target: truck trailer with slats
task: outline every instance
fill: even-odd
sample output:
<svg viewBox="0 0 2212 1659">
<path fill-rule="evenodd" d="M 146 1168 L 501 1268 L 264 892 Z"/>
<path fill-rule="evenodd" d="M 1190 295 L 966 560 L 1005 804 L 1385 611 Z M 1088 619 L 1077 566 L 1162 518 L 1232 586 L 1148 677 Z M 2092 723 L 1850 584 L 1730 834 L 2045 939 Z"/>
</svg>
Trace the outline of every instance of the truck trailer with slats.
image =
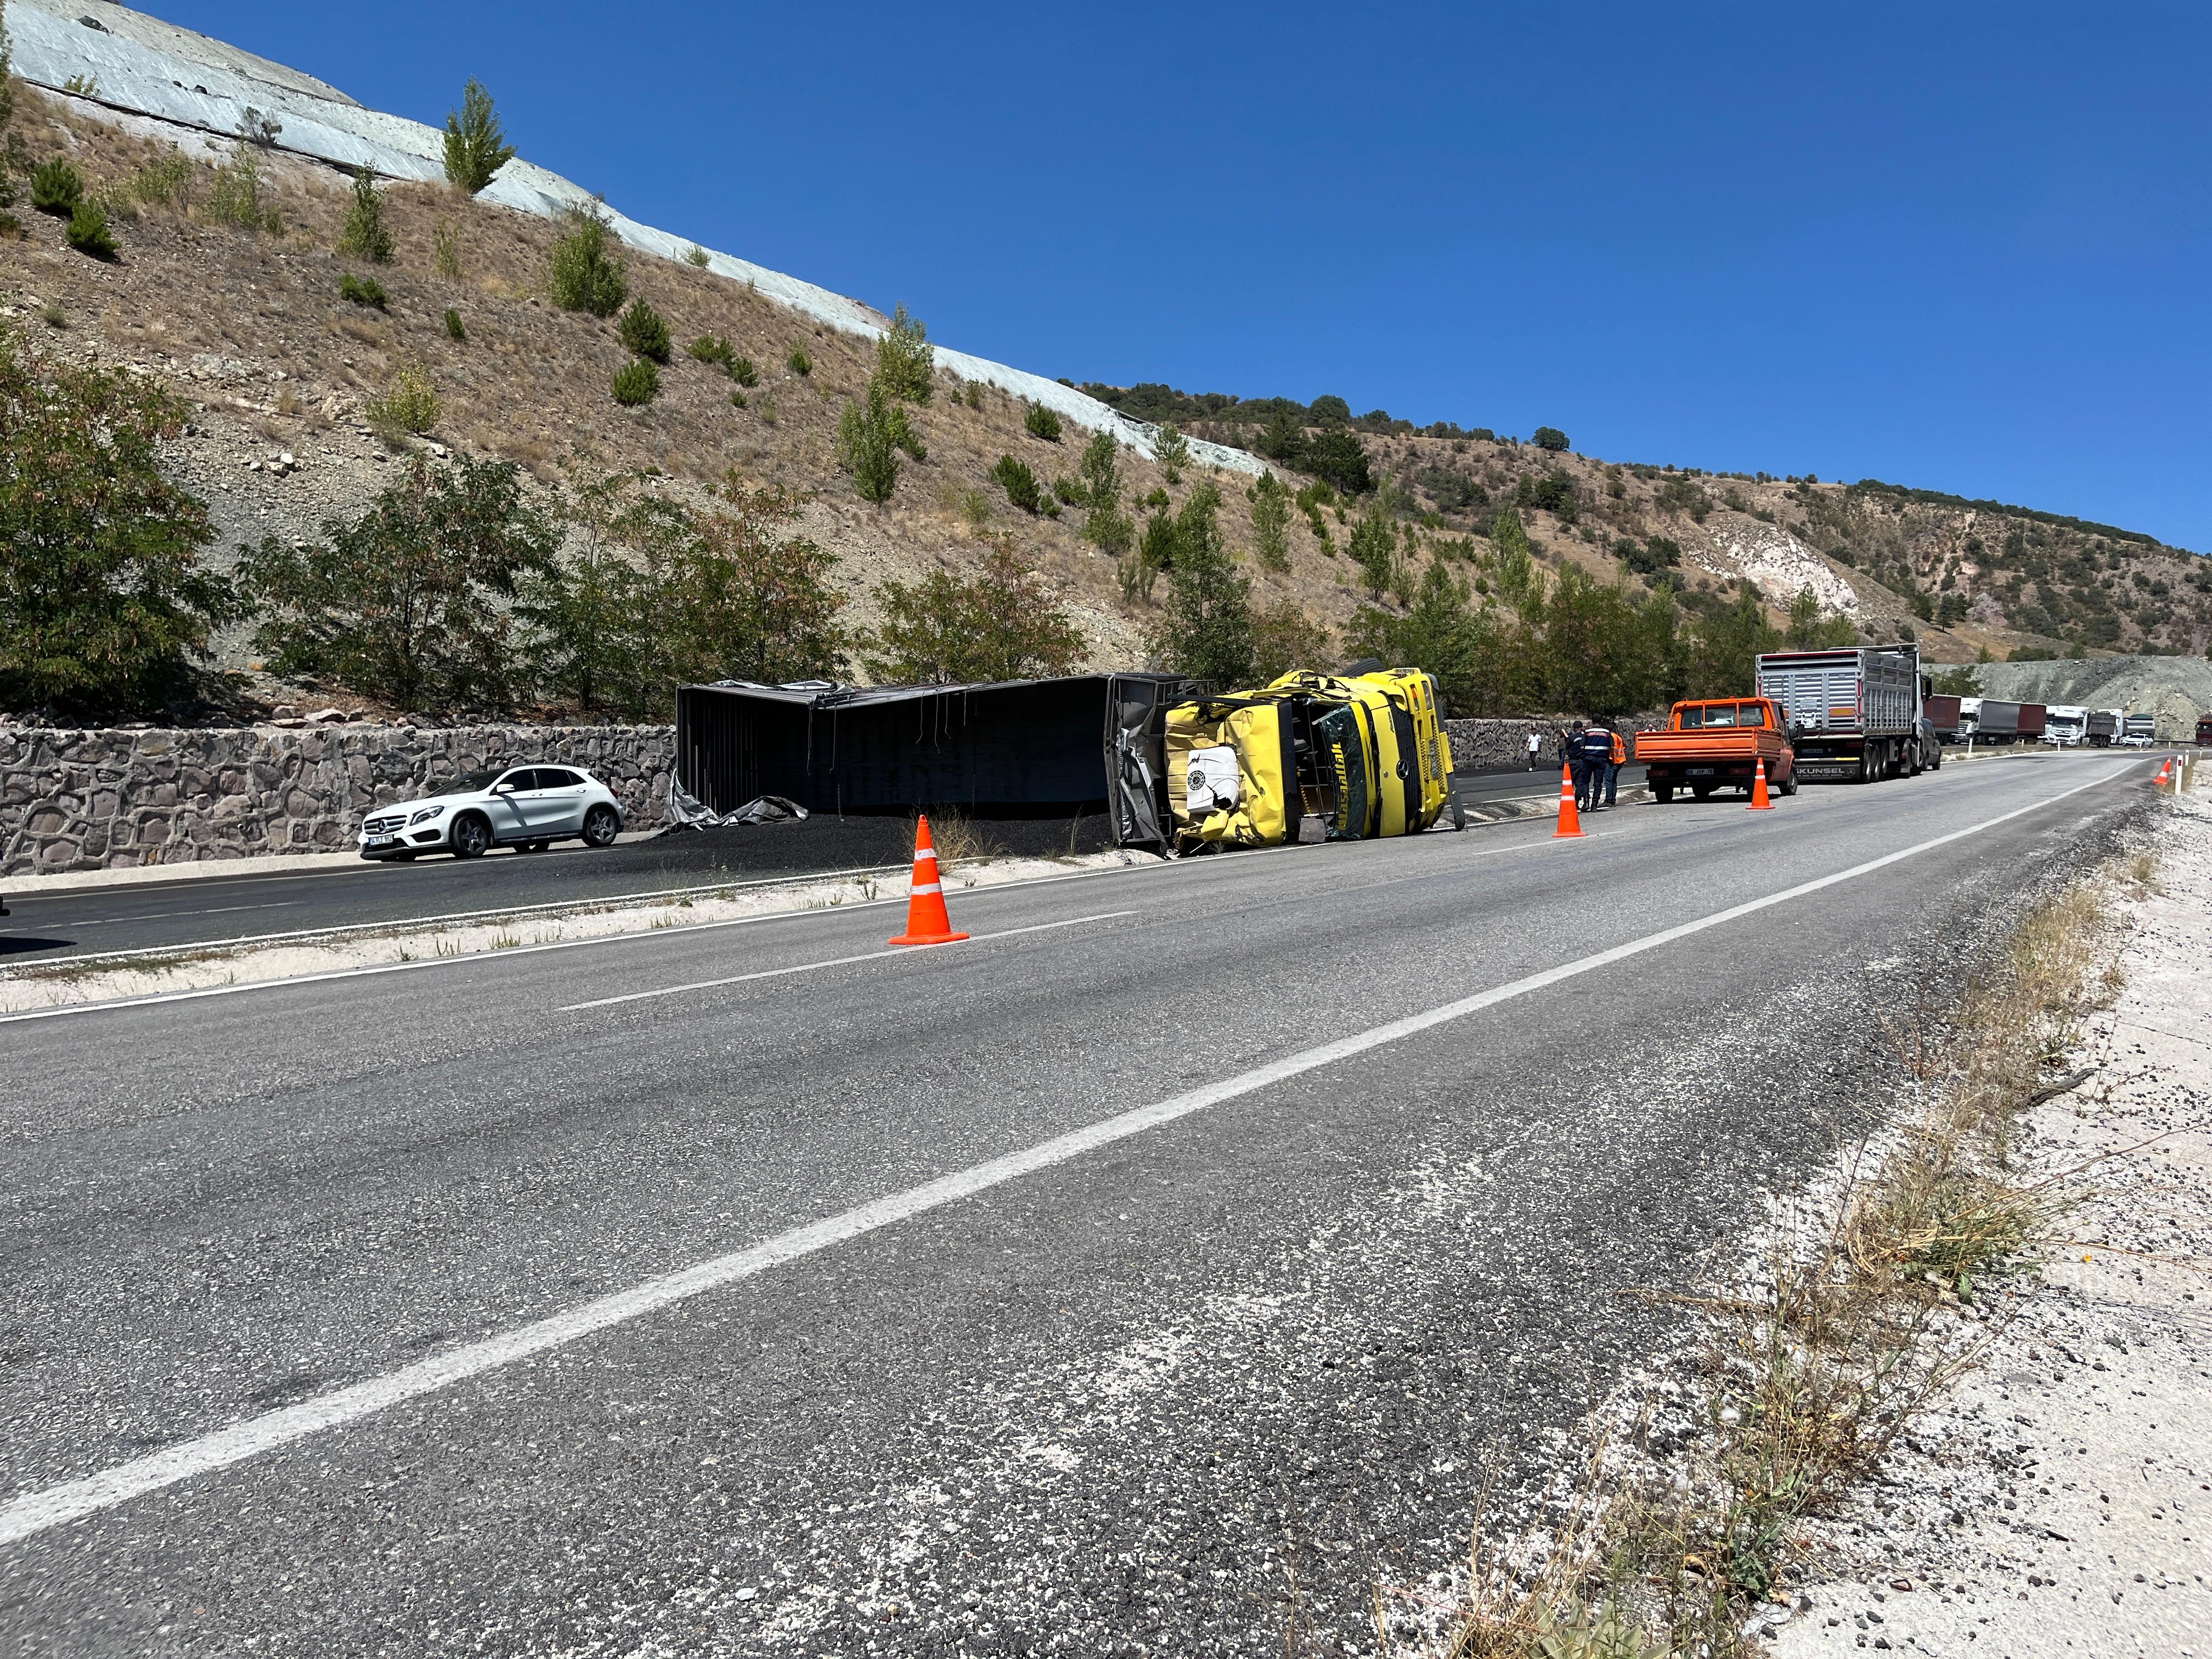
<svg viewBox="0 0 2212 1659">
<path fill-rule="evenodd" d="M 1804 781 L 1871 781 L 1941 765 L 1941 749 L 1934 727 L 1923 714 L 1923 700 L 1932 690 L 1919 669 L 1917 647 L 1902 646 L 1768 653 L 1755 659 L 1756 691 L 1783 709 L 1795 756 L 1796 775 Z"/>
</svg>

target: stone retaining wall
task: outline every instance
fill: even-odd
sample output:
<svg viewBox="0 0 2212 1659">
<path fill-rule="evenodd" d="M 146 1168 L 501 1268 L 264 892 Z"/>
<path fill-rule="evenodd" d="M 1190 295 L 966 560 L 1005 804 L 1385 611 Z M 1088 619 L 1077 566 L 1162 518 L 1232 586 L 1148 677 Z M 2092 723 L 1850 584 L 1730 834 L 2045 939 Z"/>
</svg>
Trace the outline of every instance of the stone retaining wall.
<svg viewBox="0 0 2212 1659">
<path fill-rule="evenodd" d="M 379 725 L 335 725 L 295 730 L 265 726 L 224 730 L 70 730 L 0 727 L 0 876 L 342 849 L 350 845 L 368 810 L 421 793 L 427 784 L 482 767 L 538 760 L 584 767 L 606 783 L 623 805 L 629 829 L 654 827 L 662 821 L 674 753 L 673 727 L 496 726 L 441 729 Z"/>
<path fill-rule="evenodd" d="M 1497 771 L 1526 766 L 1526 736 L 1533 729 L 1544 738 L 1538 770 L 1548 769 L 1556 775 L 1558 744 L 1568 723 L 1555 717 L 1519 720 L 1489 719 L 1447 719 L 1443 723 L 1452 750 L 1455 769 L 1462 772 Z"/>
</svg>

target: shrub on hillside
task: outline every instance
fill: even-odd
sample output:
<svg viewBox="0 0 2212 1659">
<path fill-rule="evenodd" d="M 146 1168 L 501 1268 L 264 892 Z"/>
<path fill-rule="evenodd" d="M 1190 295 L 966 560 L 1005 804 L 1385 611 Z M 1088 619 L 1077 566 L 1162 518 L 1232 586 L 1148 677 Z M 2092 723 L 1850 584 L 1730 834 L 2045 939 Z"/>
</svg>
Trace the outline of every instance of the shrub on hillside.
<svg viewBox="0 0 2212 1659">
<path fill-rule="evenodd" d="M 404 365 L 398 371 L 386 393 L 364 404 L 364 416 L 372 428 L 391 441 L 402 441 L 406 436 L 424 434 L 434 429 L 441 414 L 441 404 L 428 374 L 418 366 Z"/>
<path fill-rule="evenodd" d="M 841 415 L 836 449 L 836 464 L 853 474 L 856 489 L 864 500 L 879 503 L 888 500 L 894 491 L 900 466 L 898 452 L 904 451 L 918 461 L 926 459 L 926 451 L 911 427 L 903 405 L 890 397 L 878 379 L 871 378 L 862 403 L 847 403 Z"/>
<path fill-rule="evenodd" d="M 1248 491 L 1255 540 L 1255 557 L 1263 568 L 1280 574 L 1289 569 L 1287 527 L 1291 511 L 1290 493 L 1270 470 Z"/>
<path fill-rule="evenodd" d="M 709 265 L 711 257 L 702 246 L 694 243 L 687 247 L 683 256 L 684 262 L 696 269 L 705 269 Z"/>
<path fill-rule="evenodd" d="M 562 218 L 567 228 L 550 253 L 547 278 L 548 294 L 558 307 L 605 318 L 619 311 L 628 293 L 624 260 L 611 250 L 611 225 L 596 203 L 565 209 Z"/>
<path fill-rule="evenodd" d="M 1168 483 L 1180 483 L 1183 469 L 1190 464 L 1191 453 L 1188 442 L 1178 428 L 1171 422 L 1158 428 L 1154 442 L 1154 457 Z"/>
<path fill-rule="evenodd" d="M 483 190 L 501 167 L 517 153 L 507 143 L 490 95 L 473 76 L 465 83 L 463 108 L 458 113 L 448 109 L 444 144 L 444 170 L 447 179 L 473 194 Z"/>
<path fill-rule="evenodd" d="M 284 228 L 282 215 L 273 204 L 264 199 L 263 158 L 260 146 L 243 139 L 234 144 L 231 161 L 216 170 L 210 182 L 205 202 L 205 213 L 211 222 L 257 232 L 281 234 Z"/>
<path fill-rule="evenodd" d="M 1024 428 L 1030 435 L 1048 442 L 1060 442 L 1063 434 L 1063 424 L 1060 416 L 1048 406 L 1038 404 L 1030 404 L 1024 414 Z"/>
<path fill-rule="evenodd" d="M 360 278 L 350 273 L 343 273 L 340 284 L 341 297 L 349 301 L 383 310 L 388 306 L 388 296 L 379 283 L 372 278 Z"/>
<path fill-rule="evenodd" d="M 658 368 L 650 359 L 634 357 L 617 371 L 612 380 L 612 394 L 617 404 L 629 407 L 641 406 L 648 403 L 656 396 L 659 387 Z"/>
<path fill-rule="evenodd" d="M 1549 452 L 1565 452 L 1570 447 L 1567 435 L 1558 428 L 1540 425 L 1532 434 L 1532 442 L 1538 447 Z"/>
<path fill-rule="evenodd" d="M 1270 417 L 1254 446 L 1261 455 L 1286 465 L 1303 465 L 1306 446 L 1304 432 L 1298 418 L 1287 409 L 1278 409 Z"/>
<path fill-rule="evenodd" d="M 467 337 L 466 331 L 462 319 L 457 309 L 448 307 L 445 312 L 443 320 L 445 328 L 449 338 L 457 343 L 465 343 Z"/>
<path fill-rule="evenodd" d="M 878 341 L 875 377 L 883 382 L 889 396 L 918 405 L 928 405 L 933 398 L 934 349 L 927 342 L 926 326 L 900 303 L 889 329 Z"/>
<path fill-rule="evenodd" d="M 31 174 L 32 205 L 40 211 L 66 219 L 72 215 L 84 197 L 82 179 L 67 161 L 56 157 L 39 165 Z"/>
<path fill-rule="evenodd" d="M 336 249 L 343 256 L 362 258 L 376 264 L 391 262 L 394 240 L 384 219 L 384 198 L 376 188 L 374 173 L 363 167 L 355 173 L 352 200 Z"/>
<path fill-rule="evenodd" d="M 117 252 L 110 230 L 107 211 L 100 204 L 88 201 L 78 204 L 64 232 L 66 243 L 74 251 L 103 261 L 113 261 Z"/>
<path fill-rule="evenodd" d="M 131 179 L 130 189 L 134 198 L 143 205 L 168 207 L 180 213 L 188 210 L 191 180 L 194 173 L 191 164 L 173 145 L 168 154 L 137 171 Z"/>
<path fill-rule="evenodd" d="M 813 366 L 811 360 L 803 346 L 794 346 L 787 359 L 787 366 L 792 372 L 803 377 L 810 375 Z"/>
<path fill-rule="evenodd" d="M 748 388 L 755 387 L 757 384 L 757 372 L 755 365 L 749 356 L 739 356 L 733 359 L 729 367 L 730 374 L 738 386 Z"/>
<path fill-rule="evenodd" d="M 147 712 L 179 678 L 188 656 L 205 653 L 213 629 L 236 614 L 229 584 L 199 564 L 198 554 L 213 536 L 204 504 L 172 483 L 161 466 L 160 441 L 182 429 L 188 409 L 147 379 L 47 362 L 0 332 L 0 708 L 105 714 Z"/>
<path fill-rule="evenodd" d="M 461 271 L 457 238 L 451 224 L 442 217 L 435 222 L 434 228 L 434 269 L 438 276 L 447 280 L 459 280 Z"/>
<path fill-rule="evenodd" d="M 927 684 L 1006 681 L 1066 674 L 1081 655 L 1084 639 L 1056 599 L 1012 549 L 1001 544 L 988 554 L 977 575 L 963 580 L 939 569 L 915 586 L 890 580 L 878 587 L 875 599 L 884 622 L 864 639 L 863 667 L 878 683 Z"/>
<path fill-rule="evenodd" d="M 735 356 L 727 338 L 708 335 L 702 335 L 693 339 L 687 348 L 688 354 L 696 361 L 718 366 L 734 377 Z"/>
<path fill-rule="evenodd" d="M 617 331 L 623 344 L 635 356 L 663 366 L 669 362 L 672 352 L 672 335 L 665 319 L 641 297 L 632 300 L 619 319 Z"/>
<path fill-rule="evenodd" d="M 1002 455 L 993 468 L 992 477 L 1003 488 L 1012 504 L 1032 514 L 1042 511 L 1042 492 L 1034 472 L 1027 465 L 1012 455 Z"/>
</svg>

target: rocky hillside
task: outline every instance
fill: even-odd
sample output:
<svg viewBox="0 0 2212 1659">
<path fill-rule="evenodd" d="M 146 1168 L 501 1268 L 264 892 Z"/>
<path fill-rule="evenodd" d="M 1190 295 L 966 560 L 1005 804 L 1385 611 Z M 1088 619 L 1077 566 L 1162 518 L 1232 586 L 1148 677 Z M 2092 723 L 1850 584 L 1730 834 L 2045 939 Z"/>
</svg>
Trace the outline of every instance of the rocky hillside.
<svg viewBox="0 0 2212 1659">
<path fill-rule="evenodd" d="M 1016 506 L 993 471 L 1012 455 L 1046 483 L 1074 473 L 1088 419 L 1123 440 L 1124 505 L 1180 501 L 1205 481 L 1221 489 L 1229 544 L 1254 549 L 1251 449 L 1267 446 L 1259 406 L 1060 386 L 951 353 L 941 356 L 934 398 L 911 413 L 927 459 L 907 464 L 888 502 L 866 501 L 835 457 L 839 411 L 863 393 L 876 356 L 866 307 L 641 229 L 624 253 L 629 289 L 666 317 L 678 347 L 652 402 L 624 408 L 610 388 L 629 356 L 612 322 L 548 303 L 548 264 L 561 230 L 534 190 L 469 193 L 410 173 L 384 191 L 392 257 L 376 264 L 336 252 L 354 191 L 349 169 L 276 140 L 252 150 L 263 227 L 215 222 L 207 203 L 244 152 L 234 140 L 60 70 L 78 36 L 102 52 L 131 28 L 151 40 L 166 25 L 90 0 L 87 24 L 43 8 L 45 85 L 19 84 L 15 126 L 33 159 L 67 158 L 112 211 L 117 257 L 101 261 L 69 249 L 58 218 L 26 211 L 16 240 L 0 241 L 0 323 L 55 358 L 129 366 L 189 399 L 193 421 L 167 463 L 212 507 L 217 563 L 267 535 L 302 542 L 372 499 L 410 447 L 513 460 L 550 490 L 580 469 L 656 468 L 672 493 L 698 495 L 727 474 L 807 491 L 804 532 L 831 553 L 861 624 L 878 582 L 973 568 L 991 544 L 1012 545 L 1069 609 L 1093 666 L 1138 664 L 1158 605 L 1125 588 L 1114 556 L 1083 538 L 1079 509 L 1054 518 Z M 2136 535 L 2045 514 L 1871 486 L 1680 472 L 1350 411 L 1331 401 L 1276 408 L 1305 439 L 1347 431 L 1364 452 L 1374 492 L 1346 501 L 1280 459 L 1272 465 L 1301 495 L 1281 568 L 1249 564 L 1257 599 L 1340 628 L 1370 592 L 1346 547 L 1358 520 L 1379 509 L 1395 517 L 1413 562 L 1431 549 L 1481 562 L 1498 513 L 1513 507 L 1541 561 L 1639 585 L 1672 584 L 1693 612 L 1751 582 L 1778 613 L 1804 588 L 1874 640 L 1916 635 L 1939 657 L 2084 649 L 2203 651 L 2212 624 L 2203 562 Z M 377 436 L 366 410 L 406 371 L 425 375 L 439 402 L 437 421 L 418 439 Z M 1174 483 L 1150 455 L 1151 420 L 1168 416 L 1212 441 Z M 682 349 L 697 336 L 720 337 L 754 368 L 747 386 Z M 240 629 L 220 642 L 225 665 L 258 676 Z M 1026 419 L 1037 404 L 1073 411 L 1052 438 Z M 349 277 L 374 280 L 380 302 L 345 298 Z M 170 29 L 211 64 L 229 49 Z M 393 120 L 351 106 L 365 131 Z"/>
</svg>

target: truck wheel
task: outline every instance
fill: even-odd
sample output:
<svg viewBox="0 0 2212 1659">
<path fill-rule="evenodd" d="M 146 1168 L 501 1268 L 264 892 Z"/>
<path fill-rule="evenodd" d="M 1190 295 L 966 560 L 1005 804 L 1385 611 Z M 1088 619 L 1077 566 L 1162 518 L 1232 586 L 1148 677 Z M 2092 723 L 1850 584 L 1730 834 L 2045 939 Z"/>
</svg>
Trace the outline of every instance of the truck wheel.
<svg viewBox="0 0 2212 1659">
<path fill-rule="evenodd" d="M 1784 779 L 1779 786 L 1779 793 L 1785 798 L 1794 796 L 1797 792 L 1796 780 L 1793 772 L 1790 775 Z"/>
<path fill-rule="evenodd" d="M 1703 802 L 1709 799 L 1711 792 L 1711 786 L 1708 784 L 1693 784 L 1691 787 L 1693 801 Z"/>
<path fill-rule="evenodd" d="M 1670 804 L 1673 799 L 1674 791 L 1671 785 L 1654 785 L 1652 791 L 1655 800 L 1660 804 Z"/>
</svg>

